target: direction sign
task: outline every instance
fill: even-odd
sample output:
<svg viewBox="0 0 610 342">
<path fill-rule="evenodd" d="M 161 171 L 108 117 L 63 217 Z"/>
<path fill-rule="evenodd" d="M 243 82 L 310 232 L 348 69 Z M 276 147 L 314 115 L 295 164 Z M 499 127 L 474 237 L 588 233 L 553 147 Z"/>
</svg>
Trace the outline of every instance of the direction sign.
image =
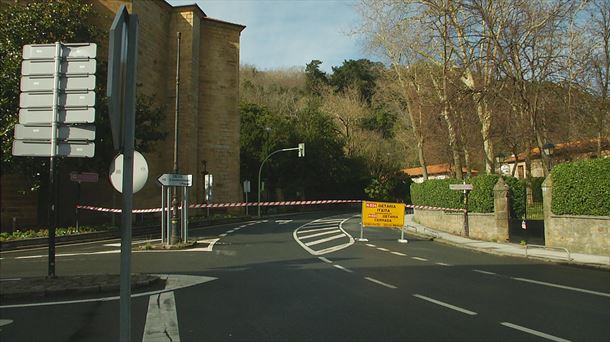
<svg viewBox="0 0 610 342">
<path fill-rule="evenodd" d="M 74 140 L 95 141 L 95 125 L 79 125 L 77 126 L 60 126 L 57 131 L 57 139 L 64 140 Z M 20 124 L 15 124 L 15 137 L 19 137 L 23 140 L 50 140 L 52 127 L 48 126 L 27 126 Z"/>
<path fill-rule="evenodd" d="M 96 58 L 97 46 L 95 43 L 64 43 L 61 48 L 62 52 L 61 53 L 62 58 L 69 59 Z M 23 46 L 23 59 L 54 59 L 56 50 L 55 44 L 32 44 Z"/>
<path fill-rule="evenodd" d="M 473 185 L 471 184 L 450 184 L 449 187 L 452 190 L 465 190 L 469 191 L 473 190 Z"/>
<path fill-rule="evenodd" d="M 95 74 L 96 70 L 96 59 L 86 59 L 84 60 L 74 60 L 72 61 L 64 60 L 60 63 L 59 74 L 62 75 L 78 75 Z M 55 72 L 55 62 L 52 60 L 24 60 L 22 63 L 22 75 L 26 76 L 33 75 L 53 75 Z"/>
<path fill-rule="evenodd" d="M 158 179 L 159 183 L 164 186 L 181 186 L 192 187 L 192 175 L 172 174 L 162 174 Z"/>
<path fill-rule="evenodd" d="M 64 124 L 87 123 L 93 123 L 95 120 L 95 109 L 92 107 L 69 107 L 58 110 L 57 121 Z M 19 122 L 26 125 L 35 124 L 49 124 L 51 119 L 53 116 L 53 110 L 50 108 L 21 108 L 19 111 Z"/>
<path fill-rule="evenodd" d="M 70 180 L 74 182 L 80 182 L 78 183 L 88 182 L 93 183 L 98 182 L 99 178 L 99 174 L 94 172 L 83 172 L 79 173 L 74 171 L 70 173 Z"/>
<path fill-rule="evenodd" d="M 51 150 L 51 141 L 36 141 L 14 140 L 12 154 L 15 156 L 52 157 Z M 56 150 L 54 156 L 79 157 L 86 157 L 90 158 L 94 157 L 95 149 L 95 144 L 92 142 L 56 142 Z"/>
<path fill-rule="evenodd" d="M 95 75 L 68 75 L 59 79 L 60 88 L 66 91 L 77 90 L 95 90 L 95 82 L 96 80 Z M 50 75 L 42 75 L 38 76 L 23 76 L 21 79 L 21 92 L 34 91 L 47 91 L 51 92 L 53 88 L 54 77 Z"/>
<path fill-rule="evenodd" d="M 80 91 L 78 92 L 63 93 L 59 95 L 58 104 L 64 107 L 93 107 L 95 104 L 95 91 Z M 54 96 L 53 92 L 22 92 L 20 96 L 20 105 L 22 108 L 43 107 L 52 107 Z"/>
</svg>

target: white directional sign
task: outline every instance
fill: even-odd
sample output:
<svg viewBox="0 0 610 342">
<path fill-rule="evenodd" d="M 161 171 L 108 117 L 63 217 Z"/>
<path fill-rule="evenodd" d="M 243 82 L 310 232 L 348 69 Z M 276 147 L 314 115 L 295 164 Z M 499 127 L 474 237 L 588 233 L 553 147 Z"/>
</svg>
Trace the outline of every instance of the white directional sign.
<svg viewBox="0 0 610 342">
<path fill-rule="evenodd" d="M 192 175 L 172 174 L 162 174 L 158 179 L 159 183 L 164 186 L 183 186 L 192 187 Z"/>
<path fill-rule="evenodd" d="M 137 192 L 143 188 L 148 178 L 148 171 L 149 173 L 148 165 L 144 157 L 141 153 L 134 151 L 133 158 L 133 193 Z M 116 190 L 122 193 L 123 191 L 123 173 L 124 167 L 123 162 L 124 158 L 123 154 L 120 154 L 115 157 L 110 166 L 109 173 L 111 183 Z"/>
<path fill-rule="evenodd" d="M 24 45 L 23 52 L 19 121 L 14 130 L 13 156 L 44 156 L 93 157 L 95 150 L 95 126 L 91 124 L 95 121 L 95 100 L 96 44 L 67 44 L 58 43 L 54 44 L 40 44 Z"/>
<path fill-rule="evenodd" d="M 452 190 L 469 190 L 467 191 L 473 190 L 473 185 L 471 184 L 450 184 L 449 187 Z"/>
</svg>

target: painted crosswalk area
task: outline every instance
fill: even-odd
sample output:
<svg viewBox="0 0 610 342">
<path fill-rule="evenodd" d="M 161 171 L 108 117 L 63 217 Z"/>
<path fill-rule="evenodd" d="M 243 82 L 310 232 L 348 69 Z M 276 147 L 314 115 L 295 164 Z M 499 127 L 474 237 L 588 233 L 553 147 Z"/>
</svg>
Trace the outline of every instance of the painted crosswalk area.
<svg viewBox="0 0 610 342">
<path fill-rule="evenodd" d="M 296 229 L 293 234 L 294 239 L 298 243 L 307 251 L 313 255 L 321 255 L 337 251 L 348 247 L 354 243 L 353 238 L 342 229 L 342 224 L 349 219 L 342 219 L 329 218 L 325 219 L 320 219 L 306 224 Z"/>
</svg>

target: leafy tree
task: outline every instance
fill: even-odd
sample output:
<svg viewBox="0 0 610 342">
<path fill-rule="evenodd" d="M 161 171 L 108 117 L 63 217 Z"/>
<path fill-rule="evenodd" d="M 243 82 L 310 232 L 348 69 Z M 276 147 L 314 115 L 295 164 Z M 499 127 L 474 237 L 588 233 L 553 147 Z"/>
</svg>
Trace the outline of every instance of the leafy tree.
<svg viewBox="0 0 610 342">
<path fill-rule="evenodd" d="M 351 87 L 357 88 L 363 100 L 370 104 L 376 88 L 376 80 L 380 77 L 381 73 L 384 68 L 383 64 L 379 62 L 373 62 L 367 59 L 361 59 L 357 60 L 345 60 L 342 65 L 338 67 L 332 67 L 333 73 L 330 78 L 330 83 L 337 91 L 342 92 Z"/>
<path fill-rule="evenodd" d="M 320 96 L 321 94 L 321 87 L 328 84 L 328 78 L 326 74 L 318 68 L 323 63 L 319 60 L 313 60 L 306 65 L 305 73 L 306 75 L 306 90 L 308 94 Z"/>
</svg>

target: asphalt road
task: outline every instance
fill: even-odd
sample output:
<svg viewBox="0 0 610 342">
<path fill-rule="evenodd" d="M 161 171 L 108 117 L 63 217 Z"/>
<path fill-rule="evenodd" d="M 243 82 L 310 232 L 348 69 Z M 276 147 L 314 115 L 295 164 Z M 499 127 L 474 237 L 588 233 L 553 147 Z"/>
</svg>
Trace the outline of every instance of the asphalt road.
<svg viewBox="0 0 610 342">
<path fill-rule="evenodd" d="M 133 253 L 132 271 L 169 275 L 168 282 L 176 285 L 164 292 L 144 293 L 132 299 L 132 341 L 177 341 L 285 340 L 341 341 L 352 340 L 375 341 L 501 340 L 510 341 L 610 341 L 610 272 L 486 254 L 407 236 L 408 244 L 398 243 L 399 231 L 389 229 L 365 229 L 366 242 L 354 241 L 360 234 L 359 218 L 354 214 L 315 213 L 277 219 L 264 219 L 190 231 L 190 236 L 204 242 L 194 251 L 142 251 Z M 118 341 L 119 300 L 111 299 L 40 304 L 48 299 L 31 299 L 0 304 L 0 341 Z M 110 241 L 57 247 L 57 275 L 119 273 L 118 241 Z M 2 280 L 46 274 L 46 249 L 0 253 L 0 268 Z"/>
</svg>

